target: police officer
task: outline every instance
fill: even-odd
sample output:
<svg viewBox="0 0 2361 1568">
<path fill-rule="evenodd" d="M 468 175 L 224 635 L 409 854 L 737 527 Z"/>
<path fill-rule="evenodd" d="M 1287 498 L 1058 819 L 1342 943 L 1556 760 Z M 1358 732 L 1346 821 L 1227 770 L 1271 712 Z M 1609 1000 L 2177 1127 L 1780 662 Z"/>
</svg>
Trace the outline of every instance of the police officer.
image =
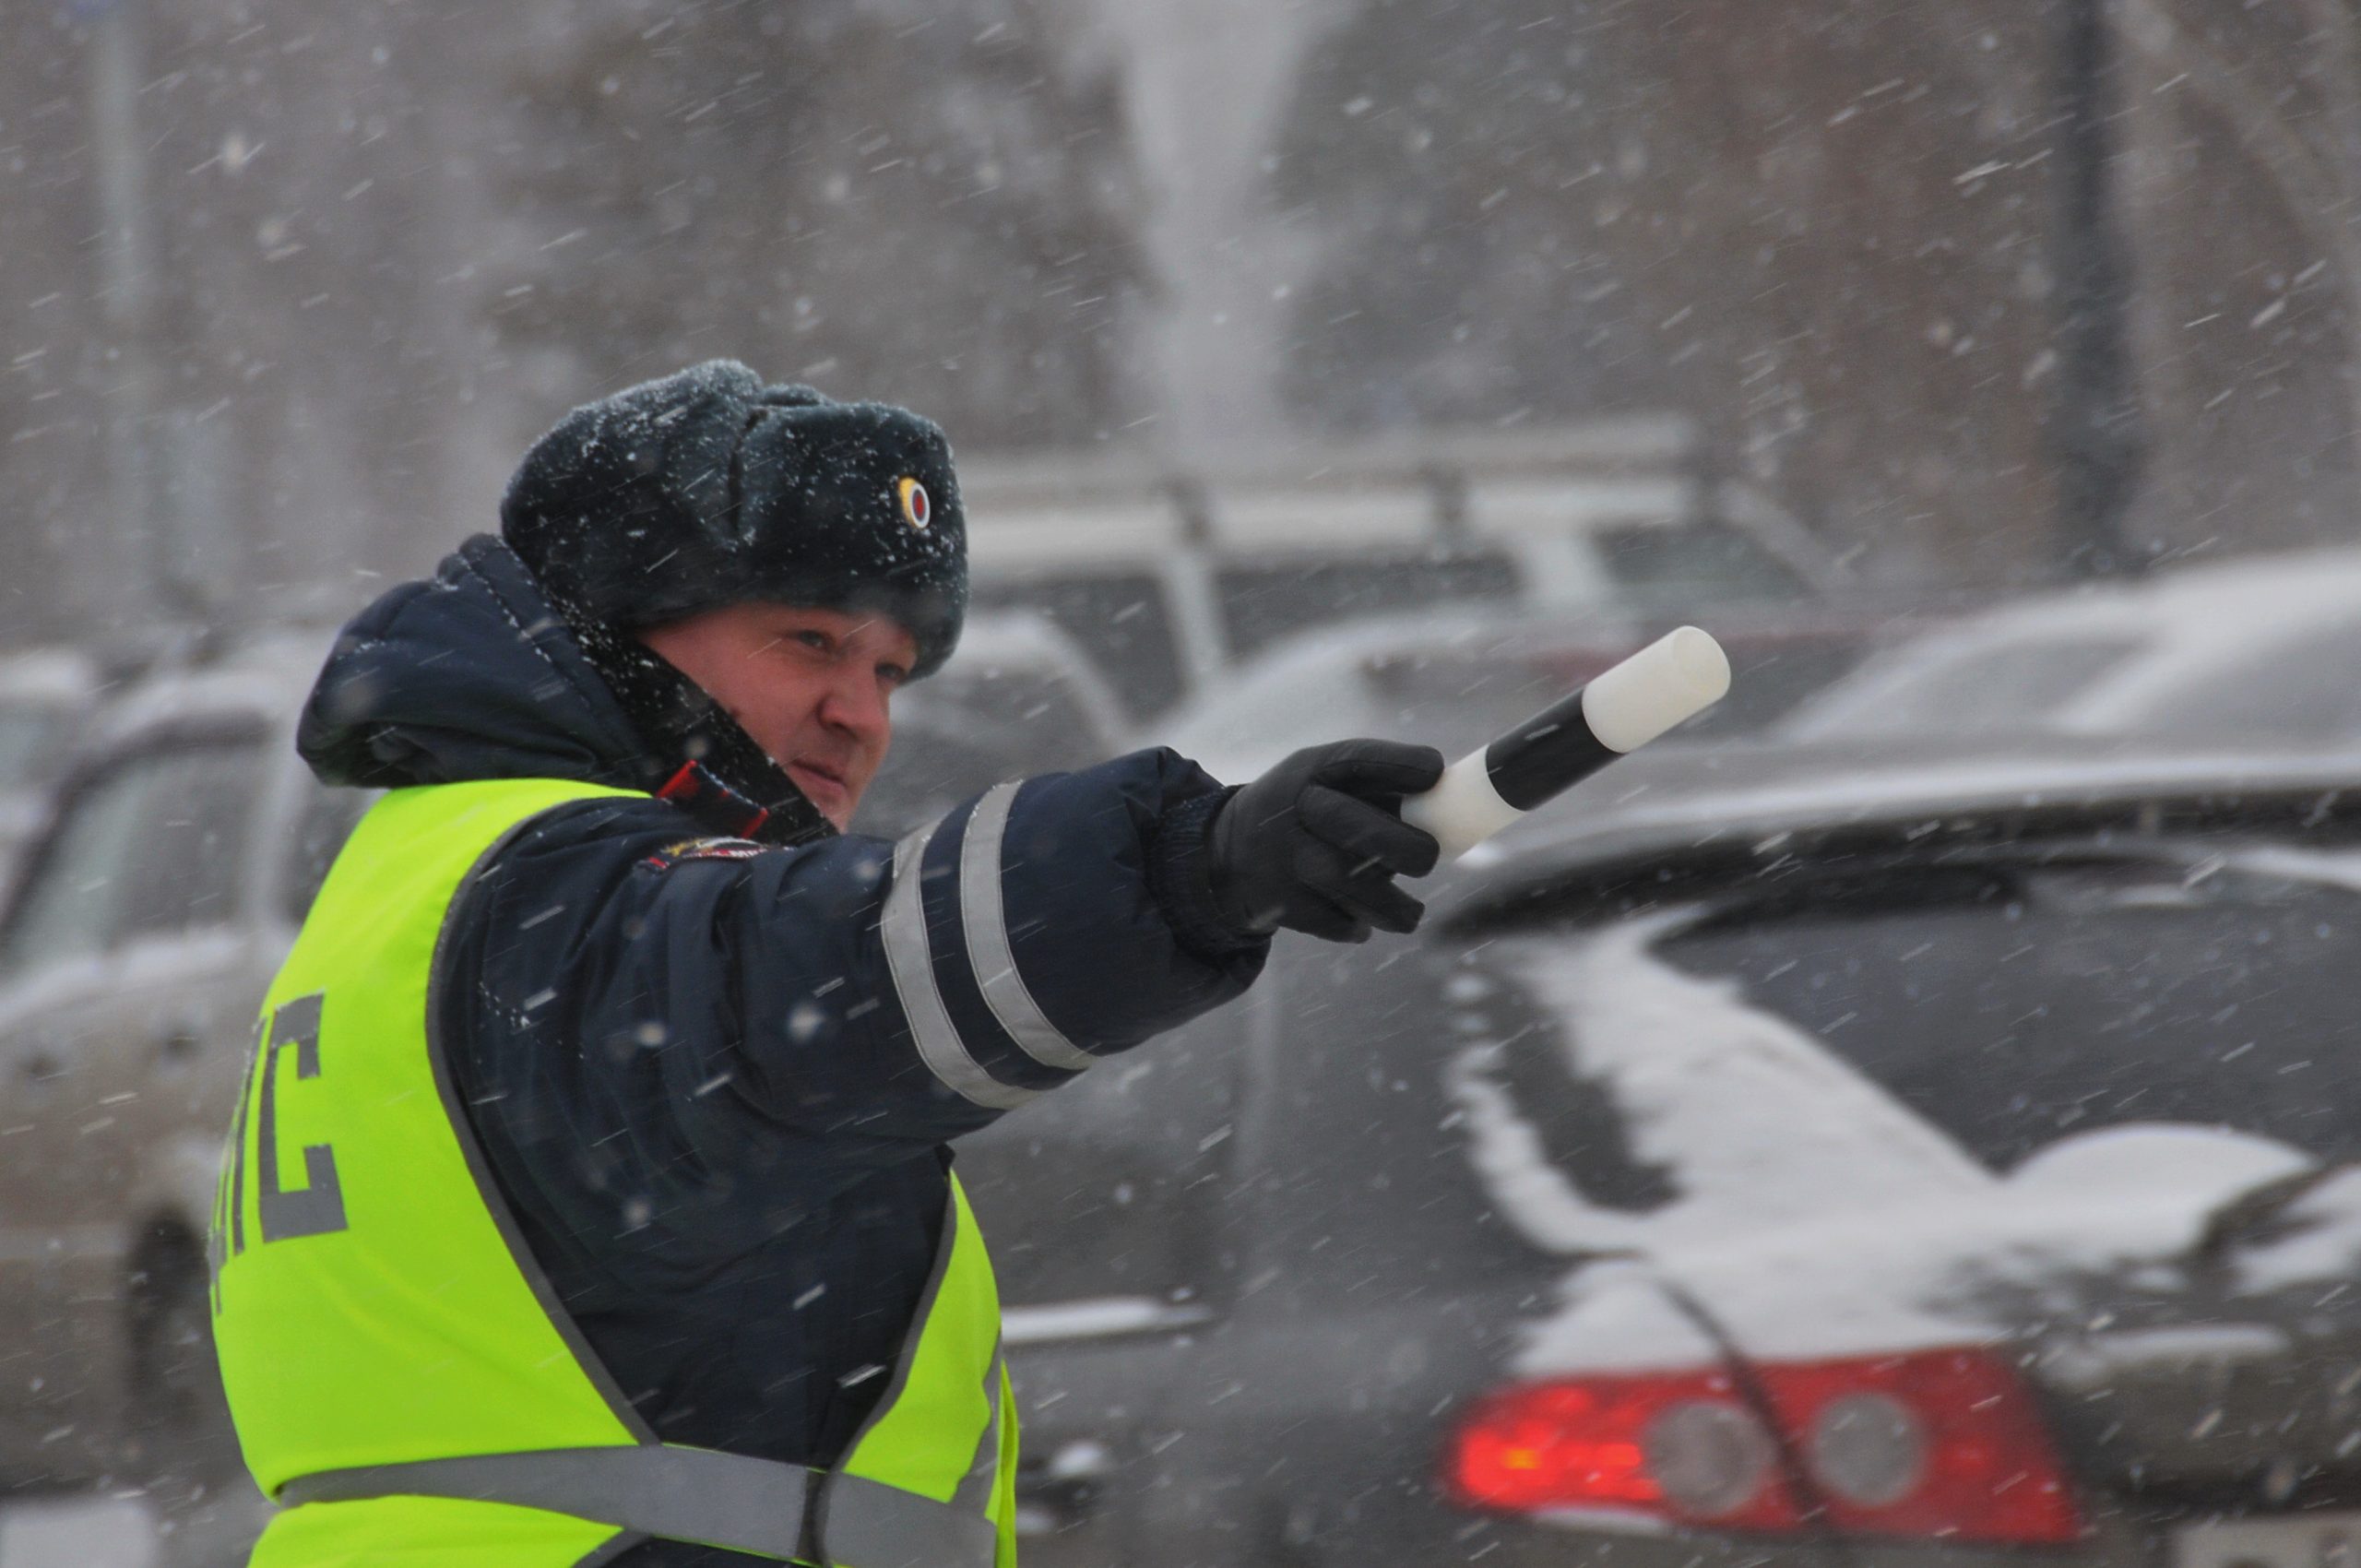
<svg viewBox="0 0 2361 1568">
<path fill-rule="evenodd" d="M 326 784 L 386 790 L 350 837 L 270 992 L 223 1172 L 215 1236 L 217 1344 L 245 1461 L 280 1503 L 253 1562 L 517 1568 L 799 1562 L 870 1568 L 980 1568 L 1011 1562 L 1014 1435 L 991 1265 L 951 1169 L 947 1143 L 1242 992 L 1281 925 L 1341 941 L 1414 927 L 1421 908 L 1393 878 L 1431 870 L 1437 849 L 1396 808 L 1440 775 L 1437 753 L 1375 741 L 1309 749 L 1238 792 L 1167 750 L 994 788 L 896 845 L 843 832 L 888 742 L 890 698 L 951 654 L 966 604 L 965 526 L 948 445 L 935 425 L 896 407 L 839 403 L 715 361 L 575 410 L 530 450 L 503 501 L 502 527 L 367 608 L 342 634 L 303 712 L 298 745 Z"/>
</svg>

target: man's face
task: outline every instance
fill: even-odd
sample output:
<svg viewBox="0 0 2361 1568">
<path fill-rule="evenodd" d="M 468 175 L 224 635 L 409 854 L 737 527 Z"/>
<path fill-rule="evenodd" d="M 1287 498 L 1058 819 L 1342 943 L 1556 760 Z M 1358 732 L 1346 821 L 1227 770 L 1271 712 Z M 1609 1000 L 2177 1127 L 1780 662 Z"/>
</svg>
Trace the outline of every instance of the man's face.
<svg viewBox="0 0 2361 1568">
<path fill-rule="evenodd" d="M 894 621 L 832 611 L 753 603 L 724 608 L 637 633 L 639 638 L 720 704 L 839 831 L 844 829 L 887 751 L 890 737 L 889 699 L 915 664 L 918 649 L 914 637 Z"/>
</svg>

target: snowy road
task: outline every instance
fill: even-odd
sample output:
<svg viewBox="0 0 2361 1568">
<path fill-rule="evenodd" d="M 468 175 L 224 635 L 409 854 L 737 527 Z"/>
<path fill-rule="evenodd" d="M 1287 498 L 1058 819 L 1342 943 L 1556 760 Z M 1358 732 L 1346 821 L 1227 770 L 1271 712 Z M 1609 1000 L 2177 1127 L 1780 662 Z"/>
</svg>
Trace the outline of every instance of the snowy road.
<svg viewBox="0 0 2361 1568">
<path fill-rule="evenodd" d="M 0 1512 L 0 1568 L 32 1568 L 71 1562 L 77 1568 L 165 1568 L 148 1509 L 136 1501 L 68 1499 L 15 1505 Z"/>
<path fill-rule="evenodd" d="M 239 1568 L 259 1523 L 260 1500 L 232 1499 L 217 1511 L 168 1530 L 160 1529 L 151 1509 L 137 1498 L 66 1497 L 0 1505 L 0 1568 Z"/>
</svg>

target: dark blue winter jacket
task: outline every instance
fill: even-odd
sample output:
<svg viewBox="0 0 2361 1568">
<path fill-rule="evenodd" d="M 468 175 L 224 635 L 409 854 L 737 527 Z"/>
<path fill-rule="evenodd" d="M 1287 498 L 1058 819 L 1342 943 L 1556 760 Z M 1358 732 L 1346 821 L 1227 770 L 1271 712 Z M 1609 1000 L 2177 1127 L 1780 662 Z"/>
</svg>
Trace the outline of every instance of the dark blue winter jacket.
<svg viewBox="0 0 2361 1568">
<path fill-rule="evenodd" d="M 970 802 L 906 847 L 852 835 L 786 849 L 751 844 L 668 801 L 599 799 L 552 811 L 511 841 L 453 908 L 438 959 L 439 1030 L 492 1165 L 533 1252 L 597 1356 L 662 1440 L 817 1466 L 839 1455 L 880 1391 L 924 1285 L 945 1199 L 948 1144 L 1025 1099 L 1240 994 L 1264 954 L 1220 930 L 1192 872 L 1216 784 L 1173 753 L 1150 750 Z M 654 753 L 513 553 L 481 538 L 445 562 L 434 580 L 396 588 L 350 624 L 314 688 L 300 742 L 326 783 L 377 786 L 553 776 L 653 790 L 680 762 Z M 888 895 L 915 870 L 932 987 L 919 987 L 916 1029 L 890 965 L 914 951 L 913 921 L 888 915 Z M 616 1561 L 637 1565 L 753 1561 L 658 1542 Z M 1014 969 L 974 961 L 1003 941 Z"/>
</svg>

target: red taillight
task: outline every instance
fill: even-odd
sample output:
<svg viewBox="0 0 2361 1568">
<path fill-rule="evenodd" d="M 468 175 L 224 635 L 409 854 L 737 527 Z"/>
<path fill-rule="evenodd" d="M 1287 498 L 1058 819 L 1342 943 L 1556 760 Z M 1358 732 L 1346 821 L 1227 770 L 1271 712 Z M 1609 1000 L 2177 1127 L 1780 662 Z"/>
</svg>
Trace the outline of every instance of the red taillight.
<svg viewBox="0 0 2361 1568">
<path fill-rule="evenodd" d="M 1524 1385 L 1492 1396 L 1471 1411 L 1456 1435 L 1448 1479 L 1455 1499 L 1473 1506 L 1524 1512 L 1601 1508 L 1651 1513 L 1743 1527 L 1776 1529 L 1793 1523 L 1794 1514 L 1777 1477 L 1776 1446 L 1721 1372 L 1603 1377 Z"/>
<path fill-rule="evenodd" d="M 2059 1542 L 2077 1538 L 2082 1527 L 2056 1454 L 2031 1398 L 2011 1370 L 1976 1350 L 1938 1350 L 1879 1359 L 1764 1367 L 1762 1383 L 1826 1501 L 1832 1523 L 1842 1530 L 1999 1541 Z M 1843 1424 L 1875 1420 L 1880 1406 L 1920 1425 L 1911 1441 L 1924 1454 L 1906 1490 L 1885 1491 L 1848 1483 L 1842 1458 L 1831 1450 L 1847 1440 Z"/>
<path fill-rule="evenodd" d="M 1469 1412 L 1453 1440 L 1445 1479 L 1455 1500 L 1471 1506 L 1518 1512 L 1617 1509 L 1727 1530 L 1791 1531 L 1804 1523 L 1788 1473 L 1798 1466 L 1828 1526 L 1844 1532 L 2026 1543 L 2070 1541 L 2082 1528 L 2056 1456 L 2028 1395 L 2007 1368 L 1977 1350 L 1938 1350 L 1872 1359 L 1762 1365 L 1754 1372 L 1780 1431 L 1774 1436 L 1752 1400 L 1715 1372 L 1602 1376 L 1522 1385 L 1488 1397 Z"/>
</svg>

